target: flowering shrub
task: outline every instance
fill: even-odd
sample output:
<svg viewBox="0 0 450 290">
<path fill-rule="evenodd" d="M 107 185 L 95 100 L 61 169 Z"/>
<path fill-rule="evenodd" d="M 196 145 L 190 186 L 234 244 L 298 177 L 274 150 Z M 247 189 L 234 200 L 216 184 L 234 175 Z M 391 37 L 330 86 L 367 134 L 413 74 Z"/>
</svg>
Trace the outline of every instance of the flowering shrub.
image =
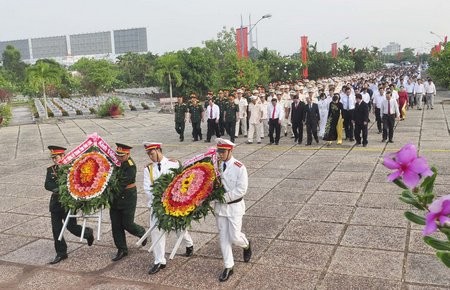
<svg viewBox="0 0 450 290">
<path fill-rule="evenodd" d="M 410 221 L 417 224 L 425 226 L 423 230 L 424 242 L 435 249 L 437 257 L 448 267 L 450 267 L 450 194 L 436 199 L 434 191 L 434 185 L 437 174 L 436 168 L 428 166 L 426 159 L 423 157 L 418 157 L 415 145 L 411 144 L 406 144 L 398 152 L 385 155 L 383 163 L 385 167 L 395 171 L 388 176 L 388 180 L 393 182 L 398 186 L 403 189 L 400 200 L 414 207 L 420 211 L 421 215 L 408 211 L 405 212 L 405 217 Z M 428 235 L 440 230 L 447 237 L 447 241 L 437 239 Z"/>
</svg>

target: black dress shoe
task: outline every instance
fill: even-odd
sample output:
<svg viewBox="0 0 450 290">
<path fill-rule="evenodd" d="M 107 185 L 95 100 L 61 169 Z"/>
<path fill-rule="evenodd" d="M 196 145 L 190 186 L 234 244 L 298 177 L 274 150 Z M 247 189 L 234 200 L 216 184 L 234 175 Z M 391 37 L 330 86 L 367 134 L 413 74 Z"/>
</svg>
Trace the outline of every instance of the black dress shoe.
<svg viewBox="0 0 450 290">
<path fill-rule="evenodd" d="M 393 140 L 389 140 L 388 142 L 390 143 L 394 143 Z"/>
<path fill-rule="evenodd" d="M 249 239 L 248 243 L 249 241 L 248 247 L 243 249 L 243 257 L 245 263 L 246 261 L 246 263 L 250 261 L 252 255 L 251 242 Z"/>
<path fill-rule="evenodd" d="M 385 140 L 387 139 L 382 139 L 381 143 L 382 141 L 382 143 L 387 141 Z"/>
<path fill-rule="evenodd" d="M 154 264 L 152 268 L 148 271 L 148 274 L 155 274 L 160 271 L 160 270 L 165 268 L 166 266 L 165 264 L 157 263 L 159 264 Z"/>
<path fill-rule="evenodd" d="M 194 247 L 192 246 L 188 247 L 186 247 L 186 251 L 185 256 L 187 257 L 191 257 L 193 255 Z"/>
<path fill-rule="evenodd" d="M 88 237 L 86 238 L 88 245 L 88 246 L 92 246 L 93 242 L 94 242 L 94 238 L 93 231 L 92 229 L 88 229 Z"/>
<path fill-rule="evenodd" d="M 68 255 L 66 254 L 57 254 L 57 256 L 55 257 L 53 261 L 52 261 L 48 263 L 53 265 L 54 264 L 60 263 L 59 262 L 68 258 Z"/>
<path fill-rule="evenodd" d="M 142 243 L 143 248 L 145 245 L 146 247 L 146 245 L 148 241 L 147 237 Z"/>
<path fill-rule="evenodd" d="M 349 141 L 353 142 L 354 140 L 355 142 L 354 138 L 350 138 Z"/>
<path fill-rule="evenodd" d="M 111 261 L 118 261 L 122 259 L 123 257 L 127 256 L 127 252 L 126 252 L 122 250 L 118 250 L 118 251 L 115 257 L 111 259 L 113 260 Z"/>
<path fill-rule="evenodd" d="M 224 282 L 228 280 L 229 278 L 233 273 L 233 268 L 225 268 L 221 275 L 219 276 L 219 280 L 220 282 Z"/>
</svg>

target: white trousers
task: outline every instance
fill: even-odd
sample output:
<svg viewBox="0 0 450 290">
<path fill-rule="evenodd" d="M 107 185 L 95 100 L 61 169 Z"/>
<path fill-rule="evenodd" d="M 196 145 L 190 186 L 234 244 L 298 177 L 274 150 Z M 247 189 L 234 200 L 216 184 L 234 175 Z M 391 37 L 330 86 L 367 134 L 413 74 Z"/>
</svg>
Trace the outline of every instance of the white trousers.
<svg viewBox="0 0 450 290">
<path fill-rule="evenodd" d="M 160 237 L 164 232 L 164 234 L 154 247 L 153 249 L 154 259 L 154 264 L 162 263 L 160 264 L 166 264 L 165 253 L 165 246 L 167 234 L 163 230 L 159 230 L 157 226 L 151 233 L 152 246 Z M 193 246 L 193 241 L 188 231 L 185 231 L 185 234 L 183 238 L 183 242 L 184 242 L 187 248 Z M 150 229 L 158 222 L 157 218 L 152 215 L 150 210 Z M 176 232 L 178 238 L 182 232 Z"/>
<path fill-rule="evenodd" d="M 239 133 L 239 129 L 241 125 L 242 128 L 242 133 L 243 135 L 247 135 L 247 119 L 245 118 L 239 118 L 236 120 L 235 131 L 235 137 L 238 137 Z"/>
<path fill-rule="evenodd" d="M 318 135 L 320 137 L 324 137 L 325 129 L 327 121 L 328 115 L 328 111 L 325 115 L 325 113 L 320 115 L 319 127 L 320 129 Z"/>
<path fill-rule="evenodd" d="M 242 222 L 243 216 L 228 217 L 222 216 L 216 216 L 217 228 L 218 226 L 220 241 L 220 245 L 224 263 L 225 268 L 232 268 L 234 265 L 234 261 L 232 249 L 232 244 L 243 248 L 248 247 L 249 243 L 244 233 L 241 232 Z"/>
<path fill-rule="evenodd" d="M 262 124 L 263 124 L 260 129 L 261 129 L 261 133 L 260 134 L 261 138 L 264 138 L 268 133 L 269 126 L 268 123 L 268 119 L 262 119 Z"/>
<path fill-rule="evenodd" d="M 256 142 L 261 142 L 261 128 L 263 124 L 262 123 L 258 123 L 254 124 L 250 123 L 249 125 L 248 140 L 249 142 L 253 142 L 253 138 L 256 132 Z"/>
</svg>

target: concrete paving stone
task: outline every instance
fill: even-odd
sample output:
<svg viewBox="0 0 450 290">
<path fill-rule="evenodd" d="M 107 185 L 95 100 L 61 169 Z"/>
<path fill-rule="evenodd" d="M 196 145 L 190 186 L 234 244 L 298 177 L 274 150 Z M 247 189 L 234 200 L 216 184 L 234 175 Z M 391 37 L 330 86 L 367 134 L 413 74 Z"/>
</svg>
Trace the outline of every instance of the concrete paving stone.
<svg viewBox="0 0 450 290">
<path fill-rule="evenodd" d="M 197 251 L 210 241 L 216 237 L 216 234 L 208 233 L 203 233 L 191 231 L 189 231 L 190 234 L 193 240 L 194 246 L 194 255 L 196 255 Z M 169 255 L 173 249 L 177 240 L 177 236 L 174 232 L 170 232 L 166 239 L 166 252 L 169 254 L 166 256 L 170 256 Z M 184 256 L 184 255 L 186 251 L 185 244 L 182 242 L 179 247 L 176 253 L 176 257 Z M 144 248 L 146 249 L 150 248 L 150 243 Z M 143 248 L 139 249 L 143 250 Z M 153 256 L 152 253 L 151 256 Z"/>
<path fill-rule="evenodd" d="M 244 164 L 248 161 L 265 161 L 269 162 L 275 159 L 276 158 L 271 155 L 267 154 L 257 154 L 260 152 L 257 152 L 246 156 L 241 160 Z"/>
<path fill-rule="evenodd" d="M 262 199 L 262 201 L 267 202 L 283 202 L 300 203 L 304 203 L 312 194 L 312 192 L 292 190 L 288 190 L 285 188 L 280 188 L 276 187 L 268 192 Z"/>
<path fill-rule="evenodd" d="M 247 215 L 252 216 L 270 217 L 279 218 L 291 218 L 296 215 L 302 206 L 302 204 L 291 203 L 287 202 L 278 202 L 280 203 L 274 202 L 268 203 L 264 201 L 260 201 L 255 204 L 251 209 L 246 212 Z"/>
<path fill-rule="evenodd" d="M 251 168 L 258 169 L 259 169 L 263 167 L 267 164 L 267 161 L 249 160 L 246 161 L 242 163 L 248 168 L 253 169 Z"/>
<path fill-rule="evenodd" d="M 48 239 L 52 239 L 53 237 L 51 225 L 51 221 L 50 217 L 34 217 L 30 216 L 30 220 L 22 224 L 16 226 L 4 232 L 10 234 L 19 235 L 23 235 L 31 237 L 43 237 Z"/>
<path fill-rule="evenodd" d="M 0 288 L 4 289 L 8 289 L 7 288 L 6 284 L 14 281 L 18 279 L 17 278 L 23 274 L 24 270 L 23 268 L 15 265 L 4 264 L 0 264 Z"/>
<path fill-rule="evenodd" d="M 249 177 L 249 185 L 251 184 L 252 187 L 265 188 L 272 188 L 277 185 L 279 184 L 282 179 L 281 178 L 277 178 L 259 177 L 255 177 L 251 176 L 253 177 Z"/>
<path fill-rule="evenodd" d="M 336 205 L 355 206 L 360 194 L 358 193 L 342 192 L 324 191 L 316 191 L 308 202 L 308 204 L 321 204 Z"/>
<path fill-rule="evenodd" d="M 318 222 L 313 222 L 301 220 L 291 220 L 286 227 L 279 237 L 281 239 L 308 242 L 315 243 L 336 244 L 344 228 L 344 225 L 332 223 Z"/>
<path fill-rule="evenodd" d="M 85 245 L 78 248 L 73 251 L 70 255 L 69 259 L 65 260 L 64 262 L 49 266 L 49 267 L 54 268 L 60 270 L 71 271 L 81 273 L 87 273 L 97 271 L 104 269 L 112 263 L 111 258 L 115 255 L 116 251 L 108 247 L 104 247 L 100 246 L 94 244 L 93 246 L 89 247 Z M 135 251 L 129 251 L 128 259 L 133 258 Z"/>
<path fill-rule="evenodd" d="M 436 183 L 437 184 L 441 184 L 450 185 L 450 175 L 446 174 L 438 174 L 436 178 L 435 184 Z"/>
<path fill-rule="evenodd" d="M 435 255 L 415 254 L 410 253 L 407 257 L 406 266 L 405 282 L 424 283 L 429 284 L 437 286 L 444 286 L 448 288 L 450 287 L 450 281 L 449 270 Z"/>
<path fill-rule="evenodd" d="M 309 270 L 316 270 L 320 271 L 323 270 L 328 260 L 332 254 L 333 246 L 329 245 L 322 245 L 299 242 L 275 240 L 269 247 L 257 263 L 268 266 L 275 266 L 284 267 L 288 265 L 291 267 Z"/>
<path fill-rule="evenodd" d="M 448 287 L 440 287 L 429 285 L 430 284 L 425 285 L 407 284 L 405 284 L 404 289 L 411 290 L 441 290 L 448 289 Z"/>
<path fill-rule="evenodd" d="M 0 224 L 0 231 L 4 231 L 13 227 L 21 224 L 32 219 L 34 217 L 27 215 L 16 214 L 10 213 L 0 213 L 0 220 L 2 221 Z"/>
<path fill-rule="evenodd" d="M 30 203 L 33 201 L 25 198 L 15 197 L 4 197 L 3 196 L 2 201 L 0 204 L 0 212 L 5 212 L 18 207 L 25 204 Z"/>
<path fill-rule="evenodd" d="M 203 246 L 202 246 L 200 250 L 194 254 L 194 255 L 218 259 L 222 260 L 223 258 L 220 245 L 219 237 L 215 237 Z M 257 237 L 247 238 L 251 241 L 252 249 L 252 256 L 251 261 L 252 263 L 258 261 L 263 253 L 265 252 L 268 247 L 273 241 L 272 239 L 269 239 Z M 237 262 L 243 262 L 243 248 L 236 246 L 232 246 L 234 261 Z"/>
<path fill-rule="evenodd" d="M 208 259 L 194 258 L 189 260 L 184 265 L 175 268 L 168 278 L 167 276 L 162 283 L 164 285 L 192 289 L 228 289 L 235 288 L 238 283 L 242 278 L 251 268 L 251 264 L 245 263 L 236 263 L 234 267 L 234 273 L 226 283 L 219 282 L 218 278 L 223 270 L 223 261 L 216 259 Z"/>
<path fill-rule="evenodd" d="M 25 205 L 13 208 L 8 212 L 23 214 L 35 215 L 36 216 L 49 215 L 49 201 L 45 199 L 41 199 L 39 200 L 28 200 L 32 202 L 25 203 Z"/>
<path fill-rule="evenodd" d="M 329 167 L 327 168 L 322 168 L 318 169 L 314 168 L 314 169 L 303 167 L 303 166 L 297 169 L 296 169 L 289 174 L 288 178 L 293 179 L 297 178 L 302 179 L 316 179 L 323 180 L 329 175 L 332 170 L 333 169 Z"/>
<path fill-rule="evenodd" d="M 332 222 L 339 223 L 346 223 L 353 210 L 353 207 L 336 205 L 326 205 L 306 204 L 295 217 L 295 219 L 299 219 L 303 220 L 314 221 Z"/>
<path fill-rule="evenodd" d="M 369 226 L 361 226 L 349 225 L 345 232 L 344 236 L 341 242 L 342 247 L 343 246 L 380 249 L 387 250 L 402 251 L 405 249 L 406 235 L 406 229 L 398 228 L 381 227 Z"/>
<path fill-rule="evenodd" d="M 336 167 L 335 171 L 351 172 L 358 173 L 370 171 L 372 170 L 374 166 L 373 161 L 372 163 L 354 162 L 342 162 Z"/>
<path fill-rule="evenodd" d="M 335 171 L 330 174 L 327 179 L 327 181 L 341 181 L 341 182 L 345 180 L 346 184 L 348 182 L 355 182 L 368 181 L 370 178 L 371 172 L 368 172 L 367 169 L 365 171 L 357 172 L 349 172 Z"/>
<path fill-rule="evenodd" d="M 358 193 L 363 192 L 365 186 L 366 186 L 367 182 L 365 181 L 358 181 L 344 182 L 341 180 L 326 180 L 321 186 L 320 184 L 319 190 L 324 191 L 348 192 L 354 192 Z"/>
<path fill-rule="evenodd" d="M 250 185 L 247 190 L 247 192 L 245 196 L 245 200 L 258 200 L 260 199 L 268 193 L 271 189 L 272 188 L 269 188 L 253 187 L 254 184 L 248 184 Z"/>
<path fill-rule="evenodd" d="M 0 260 L 7 261 L 15 263 L 38 266 L 42 266 L 48 264 L 56 255 L 53 240 L 40 239 L 25 245 L 12 252 L 0 257 Z M 71 243 L 67 243 L 68 248 L 69 260 L 71 256 L 71 252 L 81 246 L 81 244 Z"/>
<path fill-rule="evenodd" d="M 368 225 L 378 226 L 399 227 L 407 227 L 407 221 L 404 217 L 404 210 L 383 209 L 361 208 L 357 208 L 349 224 Z"/>
<path fill-rule="evenodd" d="M 151 288 L 152 289 L 162 289 L 160 290 L 168 289 L 172 289 L 174 288 L 164 287 L 164 286 L 153 283 L 147 283 L 140 285 L 136 283 L 128 282 L 124 282 L 120 280 L 117 280 L 112 282 L 99 280 L 98 278 L 94 281 L 94 285 L 90 285 L 87 289 L 92 290 L 142 290 Z M 111 278 L 106 278 L 102 280 L 106 280 Z"/>
<path fill-rule="evenodd" d="M 410 234 L 409 243 L 409 252 L 416 253 L 431 254 L 435 254 L 436 251 L 430 246 L 424 242 L 423 237 L 422 230 L 411 230 Z M 430 236 L 442 240 L 446 240 L 446 236 L 440 232 L 436 232 Z"/>
<path fill-rule="evenodd" d="M 400 194 L 401 192 L 401 188 L 400 188 L 393 183 L 391 182 L 386 183 L 374 182 L 370 181 L 372 182 L 368 182 L 367 186 L 364 191 L 364 193 L 369 193 L 388 194 Z"/>
<path fill-rule="evenodd" d="M 327 156 L 344 156 L 348 154 L 350 149 L 351 148 L 336 148 L 322 147 L 321 150 L 316 153 L 315 156 L 320 157 Z"/>
<path fill-rule="evenodd" d="M 386 173 L 376 172 L 373 173 L 371 177 L 369 182 L 380 183 L 390 183 L 392 182 L 388 181 L 387 177 L 389 173 L 386 170 Z"/>
<path fill-rule="evenodd" d="M 333 273 L 369 277 L 385 279 L 389 279 L 395 281 L 399 281 L 402 277 L 403 252 L 383 251 L 379 250 L 354 248 L 338 247 L 334 255 L 329 269 L 329 273 Z"/>
<path fill-rule="evenodd" d="M 12 235 L 0 234 L 0 256 L 16 250 L 24 245 L 36 240 L 35 238 L 18 236 Z"/>
<path fill-rule="evenodd" d="M 301 269 L 268 266 L 264 265 L 254 265 L 252 269 L 243 277 L 236 289 L 314 289 L 319 279 L 320 273 L 315 271 L 309 271 Z"/>
<path fill-rule="evenodd" d="M 199 221 L 193 221 L 191 224 L 192 228 L 188 230 L 192 231 L 208 233 L 218 233 L 217 225 L 216 222 L 216 218 L 212 215 L 207 215 L 206 218 Z M 245 204 L 246 202 L 246 206 L 248 209 L 248 202 L 246 199 Z"/>
<path fill-rule="evenodd" d="M 343 156 L 332 154 L 334 155 L 321 156 L 315 155 L 311 156 L 308 160 L 308 163 L 337 163 L 341 161 L 343 157 Z"/>
<path fill-rule="evenodd" d="M 365 277 L 354 276 L 337 274 L 331 273 L 327 273 L 324 279 L 321 284 L 317 289 L 321 290 L 342 289 L 350 289 L 354 290 L 358 289 L 371 290 L 377 290 L 381 289 L 390 290 L 399 290 L 403 288 L 401 282 L 392 281 L 385 279 L 380 279 Z"/>
<path fill-rule="evenodd" d="M 265 177 L 269 176 L 272 178 L 283 179 L 287 177 L 290 173 L 292 171 L 288 170 L 275 170 L 263 167 L 264 168 L 258 169 L 257 169 L 253 172 L 250 175 L 250 172 L 248 172 L 249 176 L 254 177 Z M 249 169 L 246 170 L 249 171 Z"/>
<path fill-rule="evenodd" d="M 69 289 L 74 287 L 74 285 L 79 285 L 83 283 L 84 278 L 80 275 L 69 273 L 65 273 L 62 276 L 59 272 L 48 270 L 36 270 L 29 276 L 19 282 L 16 289 L 34 289 L 38 290 L 55 289 Z"/>
<path fill-rule="evenodd" d="M 302 192 L 306 191 L 310 192 L 316 190 L 322 182 L 321 180 L 301 179 L 285 179 L 278 184 L 277 183 L 277 188 L 282 188 L 288 190 L 293 190 L 298 192 Z"/>
<path fill-rule="evenodd" d="M 282 160 L 277 159 L 272 161 L 268 162 L 261 167 L 259 168 L 262 170 L 266 172 L 272 172 L 281 171 L 290 172 L 296 168 L 301 164 L 301 161 L 291 160 L 290 161 Z"/>
<path fill-rule="evenodd" d="M 260 217 L 244 216 L 243 221 L 242 231 L 248 237 L 254 237 L 275 238 L 282 231 L 285 225 L 289 221 L 286 219 L 280 219 Z"/>
<path fill-rule="evenodd" d="M 358 207 L 378 208 L 391 209 L 399 209 L 408 210 L 410 207 L 410 205 L 406 204 L 399 200 L 400 192 L 397 194 L 394 193 L 390 194 L 363 194 L 361 199 L 358 202 Z"/>
</svg>

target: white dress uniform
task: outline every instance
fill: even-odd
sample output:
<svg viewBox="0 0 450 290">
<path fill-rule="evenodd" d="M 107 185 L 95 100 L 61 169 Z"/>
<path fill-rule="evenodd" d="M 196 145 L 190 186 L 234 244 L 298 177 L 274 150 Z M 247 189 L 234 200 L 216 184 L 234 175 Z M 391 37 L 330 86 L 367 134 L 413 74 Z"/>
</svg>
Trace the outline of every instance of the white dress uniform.
<svg viewBox="0 0 450 290">
<path fill-rule="evenodd" d="M 318 135 L 320 138 L 324 137 L 325 129 L 328 117 L 328 115 L 329 105 L 332 99 L 329 97 L 326 98 L 322 100 L 321 98 L 318 102 L 319 111 L 320 117 L 320 123 L 319 127 L 320 129 Z"/>
<path fill-rule="evenodd" d="M 228 161 L 222 162 L 220 167 L 222 183 L 226 191 L 225 194 L 225 203 L 215 202 L 215 212 L 217 224 L 219 232 L 221 250 L 223 257 L 225 268 L 233 268 L 234 262 L 232 248 L 233 244 L 243 248 L 249 247 L 249 242 L 244 233 L 241 232 L 242 223 L 242 219 L 246 209 L 243 198 L 247 191 L 248 183 L 248 176 L 246 167 L 240 162 L 233 157 L 231 157 Z M 225 162 L 226 165 L 226 169 L 222 166 Z"/>
<path fill-rule="evenodd" d="M 156 217 L 152 215 L 153 190 L 152 188 L 154 181 L 158 178 L 163 174 L 170 173 L 170 169 L 175 168 L 179 168 L 179 163 L 177 162 L 171 161 L 164 156 L 160 162 L 159 161 L 161 170 L 158 169 L 158 163 L 150 163 L 144 170 L 144 176 L 143 185 L 144 191 L 148 199 L 148 205 L 150 213 L 150 228 L 159 222 Z M 154 259 L 154 264 L 166 264 L 165 253 L 165 248 L 166 238 L 167 234 L 165 234 L 158 242 L 153 249 Z M 156 227 L 151 233 L 152 243 L 158 239 L 163 232 Z M 189 233 L 186 231 L 183 240 L 188 248 L 189 247 L 193 246 L 193 241 Z M 178 237 L 181 233 L 177 232 Z"/>
</svg>

